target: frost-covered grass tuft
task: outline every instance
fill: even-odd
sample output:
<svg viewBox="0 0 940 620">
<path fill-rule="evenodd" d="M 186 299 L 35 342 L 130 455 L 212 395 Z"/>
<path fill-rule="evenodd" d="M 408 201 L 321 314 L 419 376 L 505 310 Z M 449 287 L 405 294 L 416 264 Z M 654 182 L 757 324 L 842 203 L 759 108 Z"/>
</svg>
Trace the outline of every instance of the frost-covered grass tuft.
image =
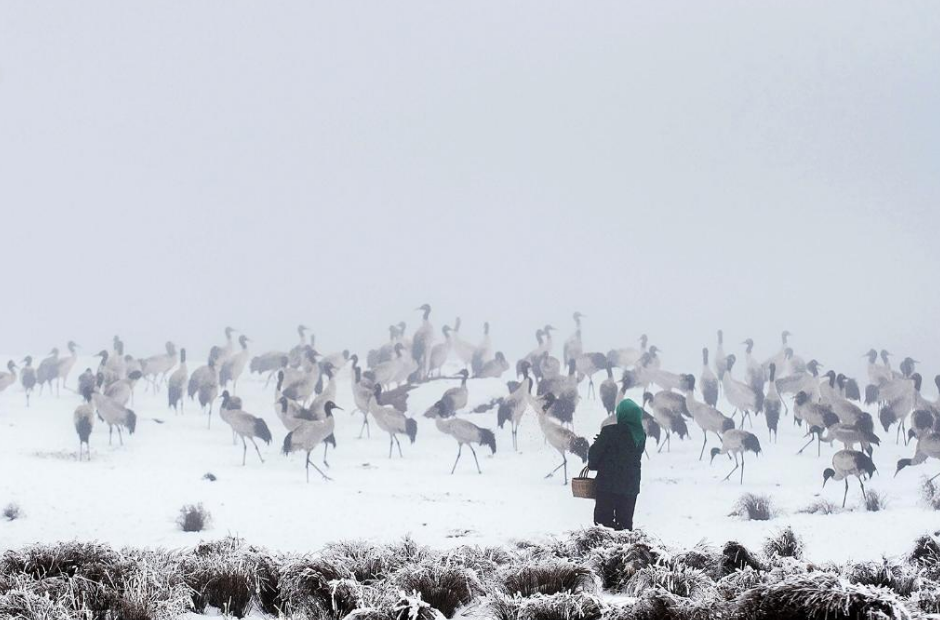
<svg viewBox="0 0 940 620">
<path fill-rule="evenodd" d="M 914 547 L 910 555 L 910 560 L 917 565 L 924 567 L 931 568 L 940 566 L 940 543 L 935 536 L 923 535 L 915 541 Z"/>
<path fill-rule="evenodd" d="M 2 512 L 3 518 L 9 521 L 13 521 L 18 519 L 22 517 L 22 511 L 18 504 L 14 503 L 10 503 L 4 507 Z"/>
<path fill-rule="evenodd" d="M 734 541 L 729 541 L 724 546 L 722 550 L 721 567 L 721 575 L 724 576 L 740 570 L 751 569 L 759 572 L 765 568 L 760 561 L 745 547 L 739 543 Z"/>
<path fill-rule="evenodd" d="M 179 528 L 185 532 L 200 532 L 207 528 L 211 522 L 211 515 L 201 503 L 193 505 L 185 505 L 181 508 L 176 522 Z"/>
<path fill-rule="evenodd" d="M 770 537 L 764 542 L 763 549 L 764 555 L 770 557 L 787 557 L 797 559 L 802 558 L 804 546 L 802 539 L 794 532 L 790 526 L 788 526 Z"/>
<path fill-rule="evenodd" d="M 741 595 L 737 602 L 739 615 L 754 620 L 791 620 L 813 618 L 832 620 L 863 618 L 908 618 L 910 614 L 901 599 L 893 592 L 885 588 L 851 583 L 831 573 L 816 572 L 793 577 L 772 583 L 760 584 Z"/>
<path fill-rule="evenodd" d="M 734 506 L 733 513 L 746 520 L 754 520 L 763 521 L 770 520 L 775 514 L 774 508 L 771 500 L 769 496 L 750 493 L 744 493 L 736 502 Z"/>
<path fill-rule="evenodd" d="M 887 500 L 885 495 L 875 490 L 867 490 L 864 498 L 863 505 L 864 509 L 868 512 L 878 512 L 885 509 L 887 506 Z"/>
<path fill-rule="evenodd" d="M 882 587 L 889 589 L 902 596 L 909 596 L 917 589 L 919 584 L 917 571 L 909 565 L 883 558 L 880 562 L 865 562 L 848 565 L 840 573 L 852 583 Z"/>
<path fill-rule="evenodd" d="M 933 481 L 926 477 L 924 477 L 921 486 L 921 498 L 926 506 L 934 510 L 940 510 L 940 486 L 936 485 Z"/>
<path fill-rule="evenodd" d="M 466 605 L 486 591 L 474 570 L 459 565 L 431 560 L 426 560 L 419 563 L 405 566 L 392 577 L 393 584 L 398 589 L 405 592 L 418 592 L 422 600 L 448 618 L 452 618 L 458 609 Z"/>
<path fill-rule="evenodd" d="M 672 595 L 684 598 L 700 598 L 715 589 L 714 582 L 701 570 L 683 566 L 672 567 L 656 566 L 650 566 L 638 571 L 631 580 L 632 595 L 637 596 L 650 589 L 659 588 Z"/>
<path fill-rule="evenodd" d="M 193 591 L 193 607 L 200 614 L 210 605 L 229 615 L 244 617 L 253 607 L 269 614 L 277 614 L 280 610 L 278 598 L 279 592 L 279 567 L 277 561 L 264 550 L 245 545 L 241 539 L 230 537 L 221 540 L 198 545 L 192 553 L 184 556 L 180 563 L 186 583 Z"/>
<path fill-rule="evenodd" d="M 306 617 L 343 617 L 361 606 L 362 600 L 361 586 L 356 581 L 351 571 L 333 558 L 323 557 L 303 557 L 291 559 L 281 570 L 279 583 L 281 606 L 285 614 Z"/>
<path fill-rule="evenodd" d="M 585 594 L 560 593 L 549 595 L 538 594 L 532 597 L 512 596 L 496 593 L 488 598 L 486 605 L 490 617 L 499 620 L 598 620 L 604 616 L 605 607 L 601 601 L 594 596 Z"/>
<path fill-rule="evenodd" d="M 563 560 L 529 562 L 518 566 L 512 566 L 504 570 L 500 577 L 502 585 L 508 594 L 528 597 L 536 594 L 549 595 L 564 593 L 590 592 L 594 590 L 594 575 L 590 568 Z"/>
<path fill-rule="evenodd" d="M 596 548 L 589 557 L 589 563 L 600 578 L 604 588 L 616 592 L 628 591 L 630 581 L 637 572 L 657 562 L 660 558 L 658 551 L 643 542 L 635 544 L 622 544 Z"/>
<path fill-rule="evenodd" d="M 797 511 L 798 513 L 803 514 L 825 515 L 829 515 L 841 512 L 841 508 L 836 504 L 828 500 L 820 499 Z"/>
</svg>

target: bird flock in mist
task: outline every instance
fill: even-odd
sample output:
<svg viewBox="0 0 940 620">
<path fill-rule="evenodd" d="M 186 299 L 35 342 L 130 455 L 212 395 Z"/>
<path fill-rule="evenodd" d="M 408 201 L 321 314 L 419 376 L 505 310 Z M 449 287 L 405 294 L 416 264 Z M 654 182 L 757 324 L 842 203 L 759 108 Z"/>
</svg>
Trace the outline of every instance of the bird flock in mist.
<svg viewBox="0 0 940 620">
<path fill-rule="evenodd" d="M 96 355 L 100 360 L 97 369 L 87 368 L 78 376 L 76 393 L 83 399 L 72 417 L 79 440 L 79 459 L 90 459 L 89 441 L 97 419 L 108 426 L 110 445 L 116 430 L 119 444 L 137 429 L 137 415 L 132 409 L 135 387 L 166 392 L 168 407 L 183 416 L 187 399 L 196 402 L 210 429 L 216 402 L 218 415 L 231 430 L 234 444 L 241 440 L 245 466 L 249 442 L 264 463 L 257 441 L 270 443 L 274 436 L 263 417 L 246 411 L 236 389 L 246 371 L 263 376 L 265 391 L 273 384 L 272 411 L 285 429 L 282 453 L 304 452 L 307 482 L 312 468 L 325 480 L 331 479 L 311 457 L 323 445 L 322 465 L 328 469 L 329 448 L 336 448 L 337 374 L 349 367 L 354 411 L 362 416 L 359 438 L 371 436 L 373 424 L 389 438 L 388 458 L 403 458 L 402 437 L 415 444 L 420 424 L 407 405 L 413 388 L 444 379 L 459 379 L 459 384 L 441 390 L 439 399 L 420 416 L 433 421 L 437 431 L 455 440 L 458 450 L 450 472 L 455 472 L 465 448 L 470 449 L 477 472 L 482 473 L 476 449 L 481 446 L 496 454 L 496 432 L 465 418 L 496 412 L 496 426 L 508 430 L 513 450 L 518 450 L 518 431 L 527 416 L 534 416 L 547 445 L 558 452 L 562 461 L 546 478 L 563 469 L 564 484 L 568 483 L 568 454 L 586 461 L 590 442 L 572 431 L 582 398 L 599 398 L 608 415 L 599 426 L 616 423 L 615 409 L 621 400 L 634 395 L 644 408 L 643 425 L 659 452 L 670 452 L 672 436 L 688 438 L 690 423 L 698 427 L 702 437 L 700 462 L 711 440 L 710 459 L 726 454 L 735 464 L 724 480 L 736 473 L 743 485 L 746 454 L 763 451 L 754 420 L 762 416 L 768 442 L 775 444 L 782 416 L 791 416 L 793 430 L 808 439 L 800 453 L 813 445 L 821 457 L 823 444 L 839 444 L 822 479 L 845 481 L 844 507 L 850 477 L 857 478 L 864 496 L 864 481 L 875 473 L 874 450 L 881 442 L 874 418 L 886 433 L 894 431 L 896 442 L 914 442 L 913 456 L 897 461 L 896 472 L 940 457 L 940 403 L 921 396 L 922 377 L 916 370 L 917 361 L 907 356 L 894 369 L 889 351 L 868 350 L 865 388 L 854 378 L 830 369 L 821 375 L 821 362 L 803 358 L 789 344 L 790 332 L 782 332 L 780 350 L 765 360 L 755 358 L 753 339 L 742 341 L 743 365 L 736 354 L 726 351 L 723 332 L 718 330 L 715 350 L 703 349 L 699 373 L 682 373 L 664 369 L 662 351 L 642 335 L 636 347 L 613 348 L 605 352 L 583 350 L 581 312 L 573 313 L 574 328 L 556 357 L 555 328 L 550 324 L 535 330 L 536 346 L 517 361 L 506 394 L 470 409 L 470 388 L 474 379 L 501 378 L 512 368 L 503 352 L 494 350 L 487 322 L 477 343 L 463 339 L 460 319 L 437 332 L 431 321 L 431 306 L 420 306 L 421 323 L 409 336 L 405 322 L 389 326 L 387 339 L 361 358 L 347 350 L 322 356 L 308 327 L 299 325 L 294 347 L 251 355 L 248 337 L 226 326 L 224 342 L 210 349 L 206 363 L 189 372 L 186 349 L 167 341 L 164 352 L 142 359 L 126 354 L 120 337 Z M 7 364 L 8 372 L 0 373 L 0 393 L 18 383 L 25 393 L 26 407 L 35 395 L 60 394 L 76 365 L 78 345 L 69 341 L 65 357 L 56 348 L 35 366 L 32 356 Z M 462 369 L 454 375 L 444 373 L 445 367 Z M 721 395 L 728 407 L 718 409 Z"/>
</svg>

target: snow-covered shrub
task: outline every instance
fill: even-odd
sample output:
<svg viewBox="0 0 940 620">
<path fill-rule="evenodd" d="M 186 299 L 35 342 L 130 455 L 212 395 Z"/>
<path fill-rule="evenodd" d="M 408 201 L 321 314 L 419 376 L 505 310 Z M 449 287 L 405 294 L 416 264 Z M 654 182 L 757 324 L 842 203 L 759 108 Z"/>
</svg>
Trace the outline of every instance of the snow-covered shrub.
<svg viewBox="0 0 940 620">
<path fill-rule="evenodd" d="M 699 600 L 692 600 L 675 596 L 660 588 L 653 588 L 644 592 L 642 596 L 632 604 L 611 606 L 603 618 L 607 620 L 713 620 L 717 618 L 728 618 L 731 605 L 726 602 L 710 598 Z"/>
<path fill-rule="evenodd" d="M 738 616 L 754 620 L 802 620 L 816 618 L 830 620 L 906 618 L 910 615 L 900 598 L 893 592 L 885 588 L 851 583 L 831 573 L 817 572 L 793 577 L 778 582 L 758 585 L 742 594 L 738 600 Z"/>
<path fill-rule="evenodd" d="M 176 559 L 168 553 L 145 553 L 134 558 L 133 569 L 122 573 L 113 584 L 117 595 L 112 607 L 106 610 L 108 617 L 130 620 L 172 620 L 178 618 L 192 608 L 192 591 L 185 583 L 179 571 Z"/>
<path fill-rule="evenodd" d="M 61 576 L 70 577 L 78 575 L 95 580 L 103 579 L 109 576 L 121 559 L 119 555 L 109 547 L 98 543 L 65 542 L 61 543 L 31 545 L 19 550 L 6 551 L 0 559 L 0 574 L 5 575 L 26 574 L 35 579 L 41 579 Z"/>
<path fill-rule="evenodd" d="M 589 568 L 564 560 L 550 560 L 522 564 L 508 567 L 501 572 L 499 578 L 502 586 L 509 595 L 531 596 L 536 594 L 549 595 L 560 593 L 590 592 L 594 590 L 594 574 Z"/>
<path fill-rule="evenodd" d="M 0 618 L 12 618 L 34 620 L 71 620 L 72 616 L 67 608 L 60 603 L 50 598 L 25 589 L 12 589 L 0 595 Z"/>
<path fill-rule="evenodd" d="M 923 501 L 926 506 L 934 510 L 940 510 L 940 486 L 936 485 L 931 479 L 924 477 L 921 486 L 921 496 Z"/>
<path fill-rule="evenodd" d="M 278 614 L 279 572 L 277 561 L 263 550 L 245 545 L 241 539 L 230 537 L 221 540 L 199 544 L 191 554 L 185 555 L 180 562 L 180 567 L 187 585 L 193 589 L 193 608 L 198 613 L 202 613 L 209 606 L 215 607 L 226 614 L 241 618 L 250 612 L 252 605 L 269 614 Z"/>
<path fill-rule="evenodd" d="M 474 570 L 479 578 L 484 581 L 493 580 L 500 569 L 519 562 L 523 559 L 504 547 L 496 546 L 483 547 L 475 546 L 463 546 L 446 553 L 442 560 L 450 564 L 462 566 Z"/>
<path fill-rule="evenodd" d="M 185 505 L 181 508 L 176 522 L 179 528 L 185 532 L 199 532 L 204 530 L 211 523 L 211 515 L 204 507 L 201 503 L 193 505 Z"/>
<path fill-rule="evenodd" d="M 393 556 L 389 547 L 362 540 L 349 540 L 328 544 L 323 551 L 324 556 L 339 563 L 352 573 L 357 581 L 363 584 L 370 584 L 378 580 L 384 579 L 401 565 L 402 559 Z"/>
<path fill-rule="evenodd" d="M 19 519 L 22 515 L 22 511 L 18 504 L 14 503 L 10 503 L 4 507 L 2 513 L 3 518 L 9 521 L 13 521 Z"/>
<path fill-rule="evenodd" d="M 842 510 L 837 504 L 825 499 L 820 499 L 797 511 L 798 513 L 803 514 L 826 515 L 836 514 Z"/>
<path fill-rule="evenodd" d="M 550 595 L 538 594 L 531 597 L 511 596 L 497 593 L 487 598 L 486 606 L 490 616 L 496 620 L 598 620 L 604 616 L 605 607 L 601 601 L 592 595 L 580 593 L 558 593 Z"/>
<path fill-rule="evenodd" d="M 600 578 L 604 588 L 616 592 L 622 592 L 628 589 L 629 582 L 638 571 L 656 563 L 660 556 L 659 551 L 644 543 L 624 544 L 599 547 L 593 550 L 588 558 L 589 564 Z"/>
<path fill-rule="evenodd" d="M 575 559 L 580 559 L 588 556 L 591 552 L 599 547 L 617 546 L 627 544 L 650 543 L 648 537 L 640 530 L 615 530 L 600 526 L 594 526 L 587 528 L 576 530 L 568 533 L 567 538 L 562 540 L 555 548 L 560 556 Z"/>
<path fill-rule="evenodd" d="M 863 504 L 864 509 L 868 512 L 877 512 L 883 510 L 887 507 L 887 500 L 885 495 L 875 490 L 868 490 L 865 494 Z"/>
<path fill-rule="evenodd" d="M 929 614 L 940 614 L 940 586 L 935 582 L 929 582 L 913 594 L 911 598 L 911 604 L 923 612 Z"/>
<path fill-rule="evenodd" d="M 362 606 L 362 586 L 357 583 L 353 575 L 345 566 L 331 558 L 323 557 L 302 557 L 289 560 L 281 569 L 279 581 L 281 608 L 286 615 L 298 615 L 304 617 L 332 617 L 341 618 Z"/>
<path fill-rule="evenodd" d="M 639 570 L 630 581 L 630 593 L 639 597 L 644 591 L 654 588 L 660 588 L 673 595 L 684 598 L 701 598 L 715 589 L 715 584 L 703 571 L 683 566 L 671 567 L 654 565 Z"/>
<path fill-rule="evenodd" d="M 937 538 L 929 535 L 923 535 L 916 540 L 912 551 L 910 555 L 910 560 L 917 565 L 924 567 L 932 567 L 940 565 L 940 543 Z"/>
<path fill-rule="evenodd" d="M 758 584 L 764 581 L 763 573 L 749 568 L 742 570 L 736 571 L 718 580 L 716 585 L 719 596 L 725 600 L 734 600 L 742 593 L 754 587 Z"/>
<path fill-rule="evenodd" d="M 420 594 L 421 600 L 440 612 L 447 618 L 451 618 L 459 608 L 469 603 L 486 591 L 474 570 L 462 566 L 434 560 L 426 560 L 420 563 L 407 565 L 392 576 L 392 586 L 407 593 L 416 592 Z"/>
<path fill-rule="evenodd" d="M 853 583 L 887 588 L 902 596 L 909 596 L 920 586 L 917 572 L 908 565 L 884 558 L 880 561 L 874 562 L 862 562 L 849 565 L 841 571 L 841 575 Z"/>
<path fill-rule="evenodd" d="M 735 541 L 728 541 L 722 549 L 721 560 L 720 575 L 725 576 L 737 571 L 749 568 L 759 572 L 765 569 L 761 563 L 749 550 L 739 543 Z"/>
<path fill-rule="evenodd" d="M 788 557 L 798 559 L 802 558 L 804 544 L 802 540 L 789 525 L 775 534 L 767 538 L 763 545 L 763 553 L 769 557 Z"/>
<path fill-rule="evenodd" d="M 769 496 L 752 493 L 745 493 L 736 501 L 732 514 L 735 514 L 746 520 L 756 520 L 761 521 L 770 520 L 775 514 L 774 508 L 771 500 Z"/>
</svg>

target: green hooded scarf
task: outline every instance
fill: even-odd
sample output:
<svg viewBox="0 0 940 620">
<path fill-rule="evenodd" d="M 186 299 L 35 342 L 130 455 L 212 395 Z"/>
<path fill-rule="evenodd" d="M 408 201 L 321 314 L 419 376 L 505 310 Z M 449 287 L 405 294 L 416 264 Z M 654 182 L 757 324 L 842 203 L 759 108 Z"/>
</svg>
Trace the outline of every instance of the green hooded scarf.
<svg viewBox="0 0 940 620">
<path fill-rule="evenodd" d="M 618 425 L 623 425 L 627 427 L 631 434 L 637 447 L 640 451 L 644 451 L 646 436 L 642 423 L 643 412 L 640 406 L 630 399 L 624 399 L 617 407 L 616 411 L 617 421 Z"/>
</svg>

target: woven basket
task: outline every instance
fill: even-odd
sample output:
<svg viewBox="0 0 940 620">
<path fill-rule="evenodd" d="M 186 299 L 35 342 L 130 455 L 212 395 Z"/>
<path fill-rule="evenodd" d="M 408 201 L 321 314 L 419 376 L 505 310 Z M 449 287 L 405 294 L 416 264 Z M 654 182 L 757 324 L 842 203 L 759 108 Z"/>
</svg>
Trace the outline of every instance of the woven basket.
<svg viewBox="0 0 940 620">
<path fill-rule="evenodd" d="M 587 477 L 589 472 L 588 467 L 584 467 L 578 476 L 572 478 L 571 483 L 572 494 L 575 498 L 592 499 L 596 499 L 596 482 L 594 478 Z"/>
</svg>

